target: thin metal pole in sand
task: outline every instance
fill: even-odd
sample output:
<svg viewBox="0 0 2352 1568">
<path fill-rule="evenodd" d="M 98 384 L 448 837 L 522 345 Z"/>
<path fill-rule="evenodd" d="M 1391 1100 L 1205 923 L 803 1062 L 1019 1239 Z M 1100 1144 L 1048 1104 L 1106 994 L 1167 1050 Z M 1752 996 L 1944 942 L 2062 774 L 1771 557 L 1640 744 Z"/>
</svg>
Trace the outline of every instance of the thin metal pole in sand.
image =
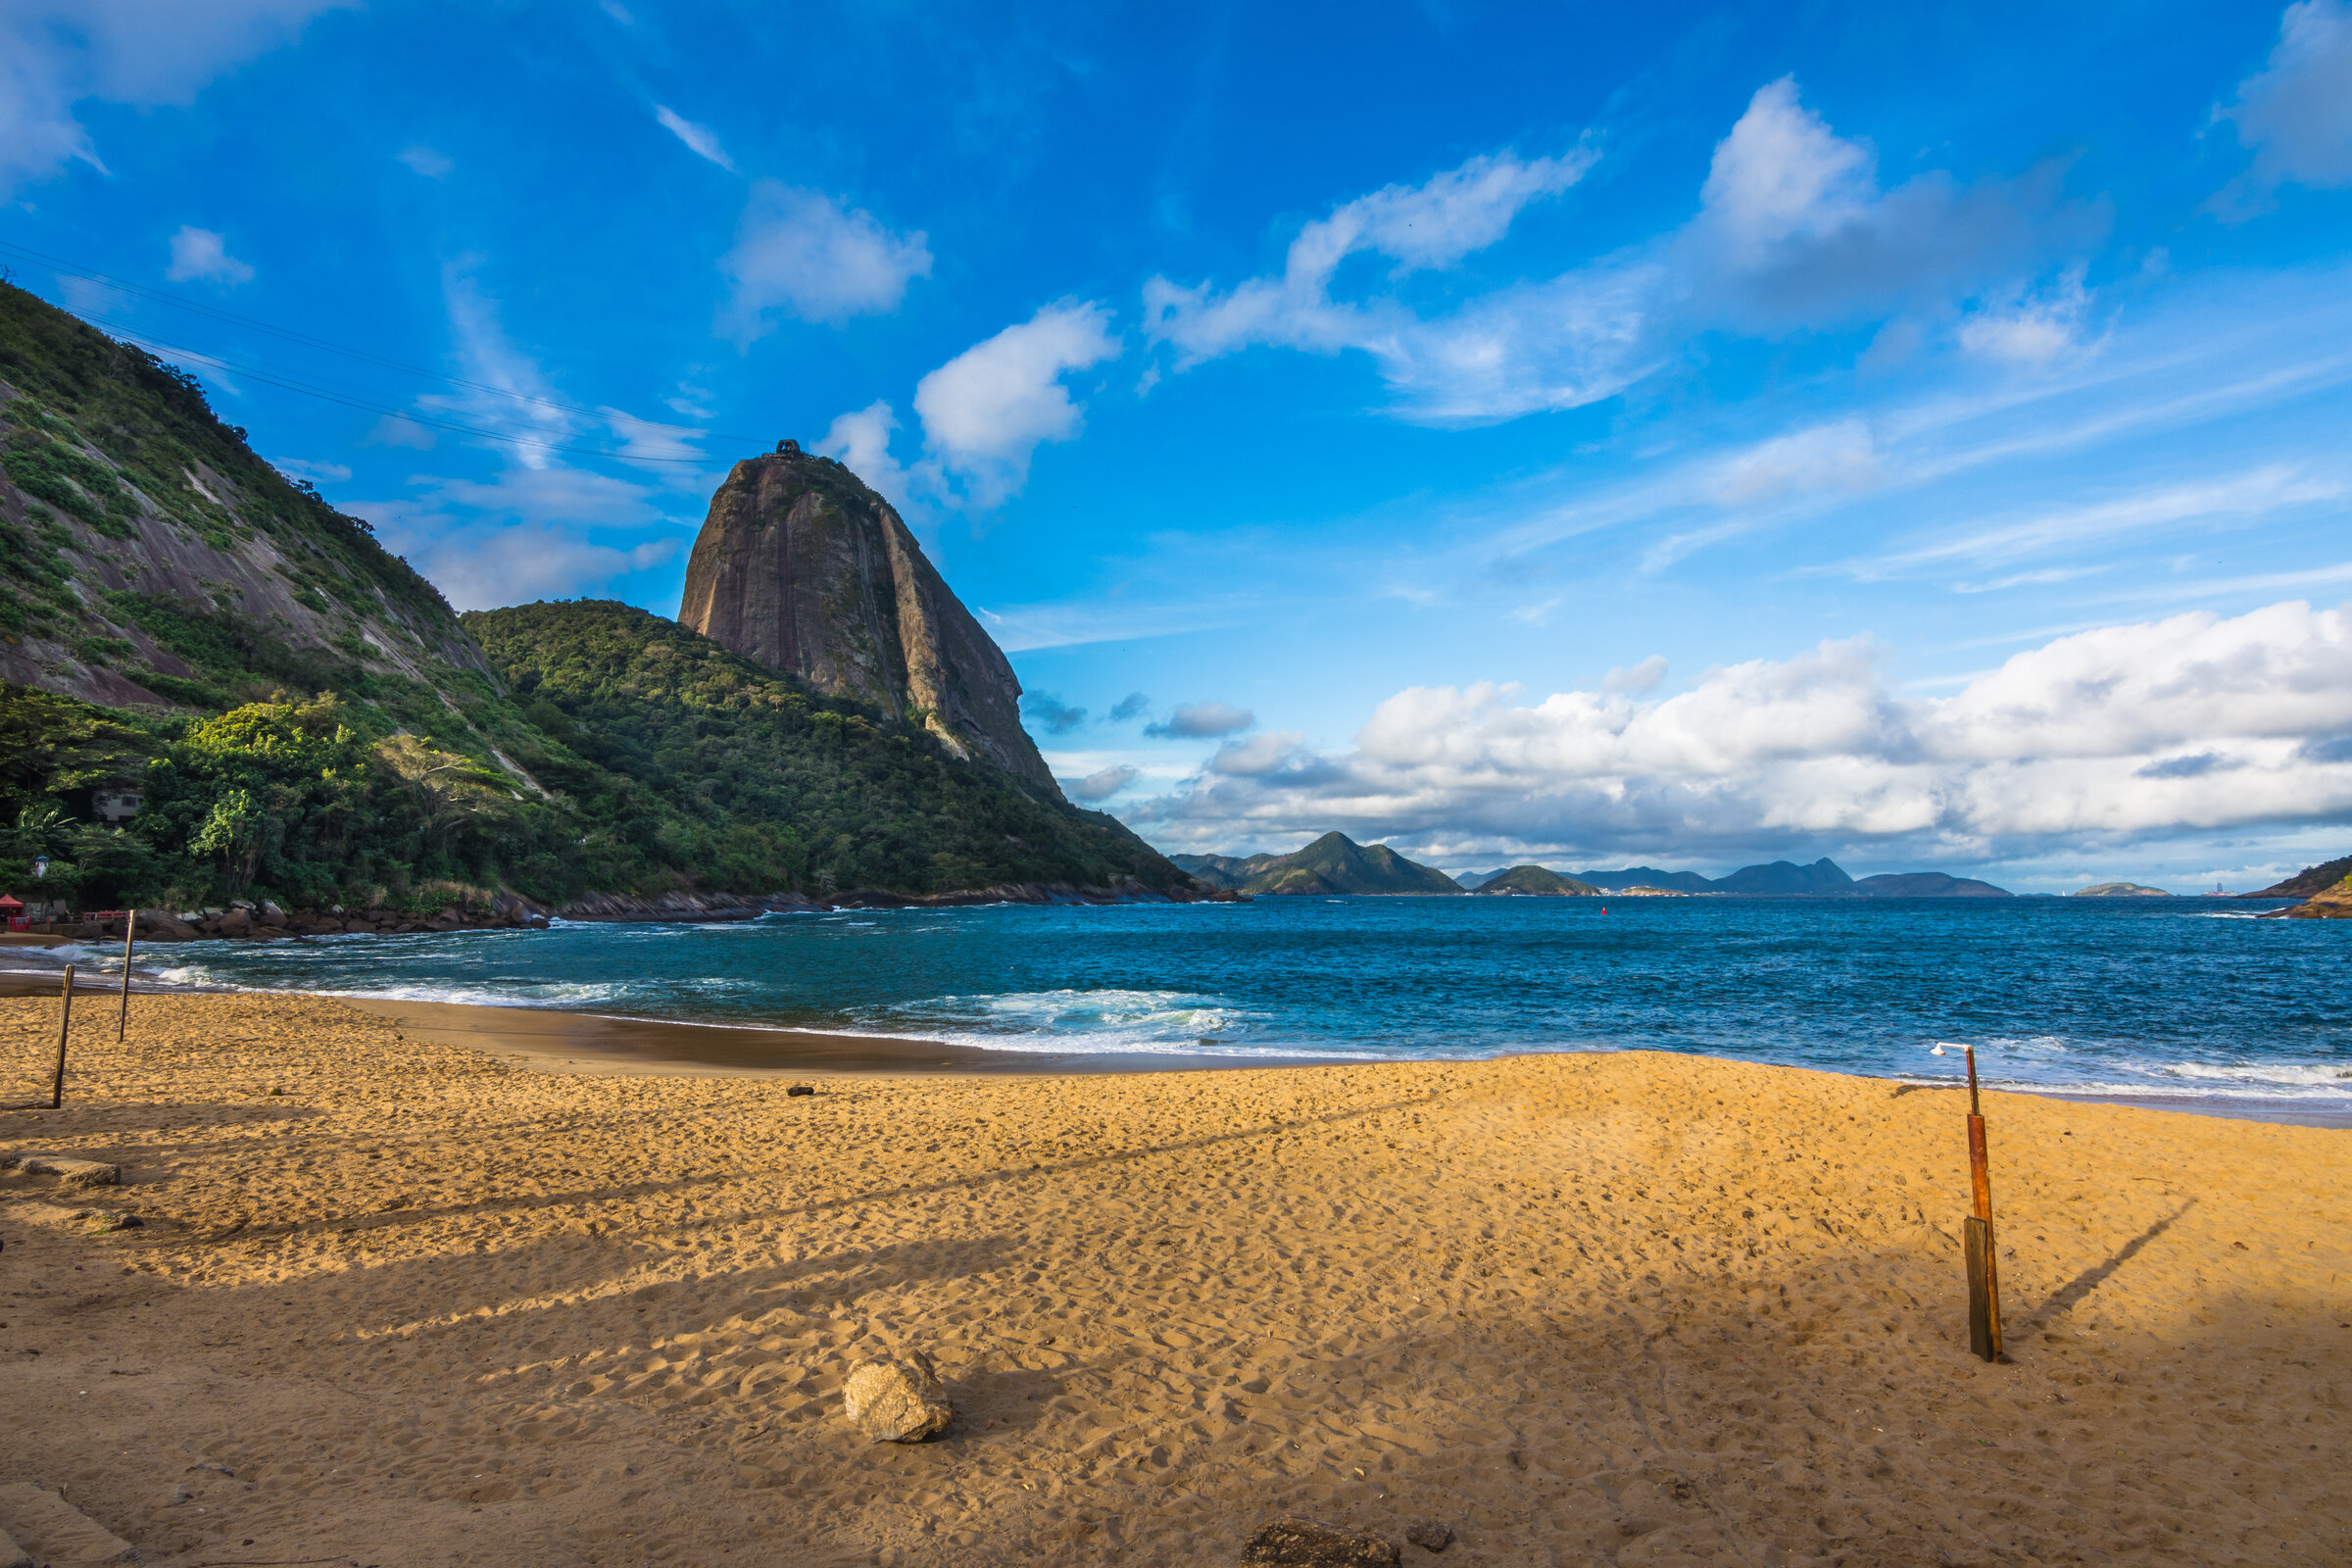
<svg viewBox="0 0 2352 1568">
<path fill-rule="evenodd" d="M 1968 1275 L 1971 1350 L 1986 1361 L 2003 1360 L 1985 1126 L 1982 1113 L 1974 1048 L 1966 1050 L 1971 1107 L 1967 1120 L 1972 1189 L 1973 1213 L 1966 1223 L 1966 1258 Z"/>
<path fill-rule="evenodd" d="M 50 1109 L 61 1108 L 72 1003 L 75 970 L 74 965 L 68 964 L 64 970 L 60 1027 Z"/>
<path fill-rule="evenodd" d="M 127 911 L 123 959 L 123 971 L 118 1028 L 118 1042 L 122 1042 L 126 1028 L 127 1008 L 130 992 L 131 967 L 137 916 L 138 911 L 134 908 Z"/>
</svg>

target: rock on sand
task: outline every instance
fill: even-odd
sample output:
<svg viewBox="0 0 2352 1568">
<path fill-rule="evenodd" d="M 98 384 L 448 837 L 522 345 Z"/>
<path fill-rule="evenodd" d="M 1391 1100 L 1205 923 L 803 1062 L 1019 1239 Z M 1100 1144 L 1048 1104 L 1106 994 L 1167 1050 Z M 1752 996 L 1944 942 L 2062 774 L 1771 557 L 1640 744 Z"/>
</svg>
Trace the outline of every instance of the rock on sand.
<svg viewBox="0 0 2352 1568">
<path fill-rule="evenodd" d="M 844 1388 L 845 1416 L 876 1442 L 917 1443 L 945 1430 L 954 1414 L 932 1360 L 920 1350 L 908 1350 L 900 1358 L 868 1363 L 853 1371 Z"/>
</svg>

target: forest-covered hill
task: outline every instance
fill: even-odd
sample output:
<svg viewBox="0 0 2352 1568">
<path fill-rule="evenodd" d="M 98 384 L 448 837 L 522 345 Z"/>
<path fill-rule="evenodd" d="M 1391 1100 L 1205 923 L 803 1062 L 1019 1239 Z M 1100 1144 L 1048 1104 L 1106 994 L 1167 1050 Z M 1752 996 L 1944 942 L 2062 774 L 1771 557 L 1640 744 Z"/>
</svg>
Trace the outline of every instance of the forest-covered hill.
<svg viewBox="0 0 2352 1568">
<path fill-rule="evenodd" d="M 234 899 L 433 907 L 512 891 L 550 905 L 590 893 L 824 893 L 840 887 L 927 895 L 1029 881 L 1191 892 L 1191 880 L 1109 818 L 1051 800 L 985 760 L 959 761 L 908 718 L 835 698 L 738 659 L 678 625 L 619 605 L 534 606 L 472 619 L 498 647 L 495 663 L 431 584 L 379 545 L 369 529 L 262 462 L 190 377 L 11 286 L 0 283 L 0 889 L 92 906 L 216 905 Z M 135 788 L 141 808 L 120 831 L 94 820 L 97 795 Z M 35 856 L 53 861 L 37 891 L 29 873 Z"/>
</svg>

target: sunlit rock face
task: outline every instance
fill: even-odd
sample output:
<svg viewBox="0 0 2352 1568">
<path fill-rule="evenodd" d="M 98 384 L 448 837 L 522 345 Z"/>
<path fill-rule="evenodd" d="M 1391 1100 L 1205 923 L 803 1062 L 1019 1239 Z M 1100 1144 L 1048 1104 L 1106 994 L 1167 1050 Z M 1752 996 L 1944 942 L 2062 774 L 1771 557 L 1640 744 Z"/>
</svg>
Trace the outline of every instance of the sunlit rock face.
<svg viewBox="0 0 2352 1568">
<path fill-rule="evenodd" d="M 991 760 L 1057 801 L 1061 793 L 1018 717 L 1019 684 L 1005 657 L 941 578 L 896 512 L 840 463 L 793 450 L 738 463 L 715 495 L 691 556 L 678 620 L 732 651 L 776 670 L 799 675 L 828 695 L 864 702 L 921 723 L 959 756 Z"/>
</svg>

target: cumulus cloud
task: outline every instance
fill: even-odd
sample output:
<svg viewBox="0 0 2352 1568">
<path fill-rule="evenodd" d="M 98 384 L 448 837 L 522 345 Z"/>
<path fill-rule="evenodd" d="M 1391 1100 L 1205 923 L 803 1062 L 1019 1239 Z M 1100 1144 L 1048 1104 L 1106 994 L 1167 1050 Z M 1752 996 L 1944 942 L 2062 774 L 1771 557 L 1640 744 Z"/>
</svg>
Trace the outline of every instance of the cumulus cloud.
<svg viewBox="0 0 2352 1568">
<path fill-rule="evenodd" d="M 1022 696 L 1021 707 L 1026 717 L 1054 735 L 1065 734 L 1083 725 L 1088 717 L 1086 709 L 1064 704 L 1051 694 L 1030 691 Z"/>
<path fill-rule="evenodd" d="M 1114 722 L 1125 722 L 1143 714 L 1150 708 L 1150 700 L 1146 693 L 1138 691 L 1127 695 L 1108 710 L 1108 718 Z"/>
<path fill-rule="evenodd" d="M 419 175 L 436 180 L 444 178 L 455 169 L 454 161 L 446 155 L 426 145 L 418 144 L 407 148 L 395 156 L 396 160 Z"/>
<path fill-rule="evenodd" d="M 1062 377 L 1117 357 L 1121 347 L 1111 332 L 1109 311 L 1097 303 L 1066 301 L 1042 308 L 1030 320 L 1009 326 L 932 370 L 917 384 L 913 404 L 922 423 L 926 448 L 944 474 L 960 483 L 970 504 L 984 509 L 1001 503 L 1025 483 L 1031 458 L 1039 444 L 1075 437 L 1084 417 Z"/>
<path fill-rule="evenodd" d="M 45 178 L 76 159 L 103 172 L 101 153 L 75 116 L 76 105 L 92 100 L 137 107 L 183 106 L 221 72 L 295 38 L 314 16 L 357 0 L 210 0 L 206 3 L 159 5 L 150 0 L 15 0 L 0 9 L 0 193 L 27 180 Z"/>
<path fill-rule="evenodd" d="M 902 467 L 891 453 L 891 440 L 901 425 L 890 403 L 879 400 L 865 408 L 836 416 L 823 437 L 813 444 L 812 450 L 840 461 L 912 522 L 923 516 L 923 502 L 933 487 L 929 475 L 916 475 Z"/>
<path fill-rule="evenodd" d="M 1132 765 L 1116 764 L 1093 772 L 1076 781 L 1062 781 L 1065 792 L 1074 799 L 1090 803 L 1100 802 L 1123 790 L 1141 776 L 1140 770 Z"/>
<path fill-rule="evenodd" d="M 1482 421 L 1587 404 L 1618 393 L 1677 359 L 1691 336 L 1717 328 L 1767 334 L 1849 325 L 1915 312 L 1938 312 L 2033 273 L 2049 256 L 2093 237 L 2104 216 L 2059 202 L 2055 170 L 1965 187 L 1938 172 L 1882 189 L 1868 143 L 1842 137 L 1801 103 L 1794 80 L 1764 85 L 1716 149 L 1692 218 L 1675 230 L 1552 275 L 1505 284 L 1425 316 L 1394 285 L 1411 272 L 1451 264 L 1501 239 L 1527 203 L 1570 187 L 1592 163 L 1587 152 L 1524 164 L 1508 153 L 1481 157 L 1419 187 L 1393 187 L 1345 204 L 1300 231 L 1279 275 L 1248 280 L 1228 290 L 1153 277 L 1144 288 L 1147 333 L 1173 350 L 1179 370 L 1257 344 L 1371 357 L 1404 416 L 1432 421 Z M 1397 266 L 1378 287 L 1349 290 L 1340 283 L 1339 262 L 1359 250 L 1389 255 Z"/>
<path fill-rule="evenodd" d="M 1551 846 L 1580 853 L 1744 851 L 1761 845 L 1832 842 L 1980 859 L 2091 839 L 2343 819 L 2352 809 L 2352 748 L 2328 748 L 2352 729 L 2352 607 L 2322 611 L 2296 601 L 2227 618 L 2202 612 L 2067 636 L 2017 656 L 1944 699 L 1905 697 L 1889 689 L 1869 640 L 1830 641 L 1788 661 L 1756 661 L 1710 670 L 1690 691 L 1651 703 L 1609 692 L 1558 692 L 1530 705 L 1509 685 L 1407 689 L 1380 704 L 1348 752 L 1323 756 L 1293 735 L 1264 735 L 1219 750 L 1186 788 L 1129 813 L 1185 842 L 1342 827 L 1362 835 Z"/>
<path fill-rule="evenodd" d="M 853 317 L 896 311 L 911 279 L 930 275 L 932 261 L 924 232 L 894 233 L 863 209 L 848 209 L 829 196 L 767 179 L 755 182 L 732 248 L 718 266 L 734 284 L 731 297 L 720 313 L 718 331 L 743 344 L 773 330 L 777 313 L 815 322 L 838 324 Z"/>
<path fill-rule="evenodd" d="M 165 276 L 172 281 L 209 281 L 232 287 L 250 281 L 256 273 L 251 266 L 227 253 L 223 236 L 217 232 L 182 224 L 170 241 L 171 261 Z"/>
<path fill-rule="evenodd" d="M 1204 701 L 1177 706 L 1167 720 L 1146 726 L 1145 734 L 1159 738 L 1197 738 L 1222 736 L 1246 730 L 1255 725 L 1255 715 L 1249 710 L 1217 701 Z"/>
<path fill-rule="evenodd" d="M 734 172 L 735 166 L 725 152 L 715 132 L 709 127 L 687 120 L 665 106 L 656 105 L 657 122 L 696 155 L 730 172 Z"/>
<path fill-rule="evenodd" d="M 2254 152 L 2252 164 L 2215 198 L 2211 208 L 2226 220 L 2238 221 L 2270 209 L 2277 188 L 2290 183 L 2329 189 L 2352 185 L 2352 6 L 2341 0 L 2302 0 L 2282 12 L 2279 38 L 2264 70 L 2239 83 L 2235 103 L 2216 109 L 2216 119 L 2233 122 L 2240 144 Z"/>
</svg>

